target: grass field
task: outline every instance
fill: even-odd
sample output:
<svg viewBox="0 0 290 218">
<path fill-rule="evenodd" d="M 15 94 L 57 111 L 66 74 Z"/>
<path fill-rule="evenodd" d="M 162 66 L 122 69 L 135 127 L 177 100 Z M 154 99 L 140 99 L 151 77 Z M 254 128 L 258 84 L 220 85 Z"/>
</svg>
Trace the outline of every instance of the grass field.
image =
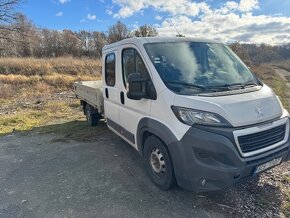
<svg viewBox="0 0 290 218">
<path fill-rule="evenodd" d="M 65 58 L 46 59 L 24 58 L 0 58 L 0 83 L 2 87 L 0 94 L 0 98 L 4 99 L 8 99 L 16 97 L 30 98 L 35 98 L 47 95 L 52 93 L 70 90 L 74 81 L 83 80 L 95 80 L 100 78 L 101 72 L 101 65 L 99 60 L 87 59 L 77 59 L 69 57 Z"/>
<path fill-rule="evenodd" d="M 44 59 L 22 58 L 4 58 L 0 59 L 0 85 L 1 89 L 0 96 L 0 135 L 6 134 L 15 131 L 31 130 L 35 127 L 56 121 L 60 119 L 71 120 L 83 119 L 82 113 L 80 109 L 78 100 L 73 96 L 73 82 L 83 80 L 95 80 L 100 79 L 101 71 L 100 61 L 91 59 L 78 59 L 67 57 L 68 58 Z"/>
<path fill-rule="evenodd" d="M 273 64 L 262 64 L 262 65 L 254 67 L 253 72 L 265 83 L 271 87 L 274 91 L 276 95 L 278 95 L 284 107 L 289 111 L 290 109 L 290 89 L 286 85 L 287 82 L 283 80 L 280 76 L 275 73 Z"/>
</svg>

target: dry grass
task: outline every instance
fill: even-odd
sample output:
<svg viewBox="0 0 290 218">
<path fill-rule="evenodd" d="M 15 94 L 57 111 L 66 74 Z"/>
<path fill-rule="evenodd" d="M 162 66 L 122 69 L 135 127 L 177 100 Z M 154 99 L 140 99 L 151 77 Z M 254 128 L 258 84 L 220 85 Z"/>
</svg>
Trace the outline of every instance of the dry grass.
<svg viewBox="0 0 290 218">
<path fill-rule="evenodd" d="M 281 79 L 279 75 L 276 74 L 272 65 L 267 64 L 263 64 L 253 68 L 253 70 L 261 80 L 271 87 L 272 87 L 275 93 L 275 94 L 279 96 L 282 102 L 284 107 L 288 110 L 290 110 L 290 89 L 286 86 L 286 82 Z"/>
<path fill-rule="evenodd" d="M 25 98 L 31 96 L 31 98 L 49 94 L 55 92 L 59 92 L 67 90 L 71 90 L 75 81 L 84 80 L 96 80 L 100 78 L 101 70 L 100 61 L 91 59 L 77 59 L 69 57 L 65 58 L 46 59 L 26 58 L 4 58 L 0 59 L 0 81 L 1 89 L 0 98 L 8 99 L 15 97 L 19 98 L 20 96 Z"/>
<path fill-rule="evenodd" d="M 72 93 L 73 83 L 80 80 L 95 80 L 100 78 L 101 72 L 100 60 L 86 59 L 78 59 L 67 57 L 65 58 L 46 59 L 26 58 L 0 58 L 0 86 L 1 90 L 0 95 L 0 134 L 6 134 L 15 130 L 20 131 L 30 130 L 34 127 L 44 125 L 55 120 L 63 119 L 68 120 L 73 120 L 83 117 L 77 100 L 64 97 L 54 97 L 54 94 L 66 91 Z M 36 104 L 39 100 L 42 104 Z"/>
<path fill-rule="evenodd" d="M 13 85 L 0 83 L 1 90 L 0 93 L 0 99 L 3 99 L 10 98 L 16 94 L 14 90 L 16 89 L 12 87 L 14 86 Z"/>
<path fill-rule="evenodd" d="M 41 59 L 33 58 L 0 58 L 0 74 L 8 75 L 9 74 L 14 74 L 30 76 L 33 75 L 38 75 L 43 76 L 41 75 L 58 74 L 79 75 L 100 75 L 101 71 L 101 65 L 100 60 L 90 59 L 85 58 L 81 59 L 74 58 L 70 57 L 64 57 L 60 58 Z"/>
<path fill-rule="evenodd" d="M 275 62 L 275 66 L 279 67 L 285 70 L 290 72 L 290 60 L 285 61 L 276 63 Z"/>
</svg>

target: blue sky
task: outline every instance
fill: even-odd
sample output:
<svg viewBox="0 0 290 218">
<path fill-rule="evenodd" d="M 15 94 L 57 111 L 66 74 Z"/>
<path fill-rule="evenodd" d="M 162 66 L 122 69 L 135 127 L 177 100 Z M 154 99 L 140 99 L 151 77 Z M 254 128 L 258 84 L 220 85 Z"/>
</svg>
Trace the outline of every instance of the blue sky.
<svg viewBox="0 0 290 218">
<path fill-rule="evenodd" d="M 161 35 L 175 35 L 175 28 L 187 36 L 203 36 L 206 34 L 210 38 L 214 38 L 224 41 L 236 40 L 244 42 L 260 42 L 267 41 L 273 44 L 290 40 L 290 29 L 286 27 L 290 25 L 290 0 L 244 0 L 226 1 L 204 0 L 114 0 L 25 0 L 21 7 L 21 11 L 37 26 L 52 29 L 93 30 L 104 31 L 118 20 L 120 20 L 126 24 L 132 29 L 144 24 L 154 25 L 158 30 Z"/>
</svg>

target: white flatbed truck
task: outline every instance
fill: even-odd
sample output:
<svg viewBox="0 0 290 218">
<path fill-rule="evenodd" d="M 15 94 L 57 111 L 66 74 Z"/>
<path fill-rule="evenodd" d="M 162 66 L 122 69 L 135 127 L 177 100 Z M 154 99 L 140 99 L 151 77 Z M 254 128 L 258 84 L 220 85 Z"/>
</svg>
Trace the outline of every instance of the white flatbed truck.
<svg viewBox="0 0 290 218">
<path fill-rule="evenodd" d="M 106 117 L 108 128 L 125 140 L 137 150 L 143 158 L 150 179 L 160 188 L 166 190 L 177 184 L 185 189 L 199 191 L 211 191 L 224 189 L 248 177 L 256 175 L 281 163 L 290 159 L 289 114 L 283 107 L 279 99 L 268 85 L 261 82 L 229 48 L 221 43 L 211 40 L 187 38 L 151 38 L 132 38 L 124 40 L 105 46 L 102 52 L 102 80 L 96 81 L 75 82 L 75 95 L 81 99 L 81 103 L 88 121 L 91 125 L 96 125 L 100 117 Z"/>
</svg>

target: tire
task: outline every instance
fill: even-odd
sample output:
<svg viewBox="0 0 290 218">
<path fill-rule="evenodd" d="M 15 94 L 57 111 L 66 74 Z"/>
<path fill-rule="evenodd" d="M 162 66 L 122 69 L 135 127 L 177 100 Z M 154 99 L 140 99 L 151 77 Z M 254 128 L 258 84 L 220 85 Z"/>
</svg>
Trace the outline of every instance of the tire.
<svg viewBox="0 0 290 218">
<path fill-rule="evenodd" d="M 169 153 L 163 142 L 158 138 L 154 136 L 149 136 L 145 141 L 144 145 L 143 154 L 144 163 L 147 171 L 152 182 L 158 187 L 163 190 L 167 190 L 175 186 L 176 182 L 174 174 L 173 166 L 171 158 Z"/>
<path fill-rule="evenodd" d="M 98 124 L 99 118 L 100 117 L 99 114 L 94 112 L 92 106 L 91 106 L 88 104 L 86 104 L 85 109 L 85 113 L 87 121 L 88 122 L 90 126 L 96 126 Z"/>
</svg>

